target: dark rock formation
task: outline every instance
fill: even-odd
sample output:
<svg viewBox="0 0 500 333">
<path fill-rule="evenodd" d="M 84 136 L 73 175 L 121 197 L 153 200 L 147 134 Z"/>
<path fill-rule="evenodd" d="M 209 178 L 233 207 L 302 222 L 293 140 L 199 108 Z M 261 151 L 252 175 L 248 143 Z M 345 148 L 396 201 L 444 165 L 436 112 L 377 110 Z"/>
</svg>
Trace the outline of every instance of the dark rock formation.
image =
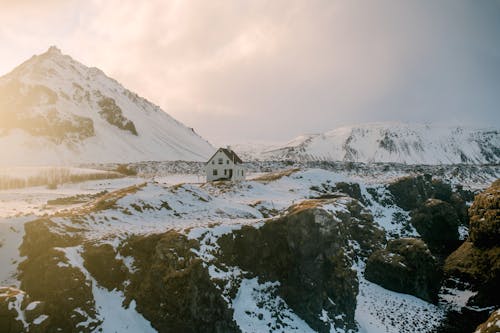
<svg viewBox="0 0 500 333">
<path fill-rule="evenodd" d="M 266 223 L 260 228 L 245 226 L 233 233 L 222 236 L 218 242 L 221 250 L 220 260 L 228 265 L 237 266 L 265 281 L 280 281 L 279 294 L 296 313 L 318 332 L 329 332 L 329 325 L 319 319 L 323 309 L 331 319 L 343 314 L 344 318 L 335 323 L 337 328 L 351 329 L 355 328 L 354 315 L 358 285 L 356 274 L 351 268 L 356 255 L 368 254 L 381 247 L 384 237 L 383 233 L 373 224 L 371 217 L 356 200 L 349 198 L 341 198 L 347 206 L 348 210 L 340 210 L 333 213 L 322 207 L 331 203 L 340 203 L 333 200 L 308 200 L 290 208 L 287 215 Z M 349 239 L 360 244 L 360 252 L 356 253 L 349 243 Z M 357 232 L 364 228 L 363 232 Z"/>
<path fill-rule="evenodd" d="M 452 281 L 460 286 L 464 286 L 478 293 L 468 301 L 467 306 L 457 311 L 450 312 L 446 320 L 437 332 L 450 333 L 464 332 L 464 327 L 470 331 L 486 319 L 489 314 L 489 309 L 500 307 L 500 291 L 498 287 L 500 283 L 500 240 L 498 232 L 500 205 L 500 182 L 498 179 L 492 186 L 482 193 L 476 196 L 473 204 L 469 210 L 470 220 L 470 231 L 468 239 L 445 260 L 444 271 L 447 281 Z M 457 326 L 457 322 L 462 324 Z"/>
<path fill-rule="evenodd" d="M 474 201 L 469 210 L 470 218 L 470 235 L 469 239 L 476 247 L 483 248 L 488 248 L 500 246 L 500 180 L 498 180 L 493 183 L 491 187 L 484 192 L 476 196 Z"/>
<path fill-rule="evenodd" d="M 116 259 L 116 254 L 112 246 L 108 244 L 92 244 L 88 243 L 84 245 L 84 251 L 82 254 L 84 261 L 84 266 L 100 285 L 110 290 L 117 289 L 122 289 L 122 285 L 127 276 L 127 269 L 124 265 L 122 260 Z"/>
<path fill-rule="evenodd" d="M 460 244 L 458 231 L 459 219 L 454 207 L 448 203 L 438 199 L 428 199 L 423 205 L 412 212 L 410 222 L 428 245 L 434 253 L 443 253 L 447 255 L 457 248 Z"/>
<path fill-rule="evenodd" d="M 45 313 L 51 319 L 46 331 L 72 331 L 81 322 L 90 322 L 86 328 L 80 327 L 81 332 L 91 332 L 100 323 L 95 318 L 95 306 L 91 286 L 87 283 L 86 278 L 80 270 L 69 265 L 68 261 L 64 253 L 60 248 L 75 246 L 80 243 L 82 239 L 48 219 L 41 219 L 25 224 L 25 235 L 20 250 L 21 255 L 26 256 L 25 260 L 19 265 L 21 288 L 33 301 L 41 301 L 45 303 Z M 85 317 L 82 313 L 86 313 Z"/>
<path fill-rule="evenodd" d="M 418 208 L 425 203 L 426 199 L 433 198 L 448 202 L 451 200 L 452 192 L 451 186 L 437 179 L 432 179 L 432 175 L 426 174 L 422 176 L 411 176 L 400 178 L 387 186 L 387 188 L 393 196 L 395 203 L 400 207 L 408 211 Z"/>
<path fill-rule="evenodd" d="M 172 231 L 161 235 L 143 236 L 133 236 L 122 250 L 125 255 L 134 256 L 137 269 L 126 292 L 127 299 L 136 301 L 137 305 L 136 309 L 160 332 L 213 332 L 219 333 L 239 331 L 232 318 L 232 312 L 222 297 L 221 293 L 211 280 L 207 270 L 203 263 L 191 250 L 198 247 L 198 242 L 194 240 L 189 240 L 183 235 Z"/>
<path fill-rule="evenodd" d="M 498 287 L 500 281 L 500 182 L 498 179 L 492 186 L 482 193 L 476 196 L 474 202 L 469 211 L 470 217 L 470 231 L 468 240 L 458 249 L 447 258 L 445 265 L 445 274 L 450 277 L 455 277 L 471 285 L 473 289 L 478 291 L 478 294 L 474 297 L 473 302 L 482 307 L 489 306 L 500 306 L 500 290 Z"/>
<path fill-rule="evenodd" d="M 385 249 L 374 252 L 369 258 L 366 265 L 365 274 L 366 279 L 382 286 L 387 289 L 399 292 L 410 294 L 431 302 L 436 302 L 441 281 L 442 273 L 436 258 L 431 253 L 426 245 L 422 240 L 405 238 L 389 241 Z"/>
</svg>

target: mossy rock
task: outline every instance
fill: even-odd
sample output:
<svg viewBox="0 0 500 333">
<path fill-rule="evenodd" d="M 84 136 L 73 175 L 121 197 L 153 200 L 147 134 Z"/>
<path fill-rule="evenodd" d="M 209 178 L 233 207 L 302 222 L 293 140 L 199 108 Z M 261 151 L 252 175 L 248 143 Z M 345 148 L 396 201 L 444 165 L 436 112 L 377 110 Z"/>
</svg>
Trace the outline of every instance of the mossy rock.
<svg viewBox="0 0 500 333">
<path fill-rule="evenodd" d="M 410 294 L 430 302 L 437 302 L 442 276 L 442 272 L 436 258 L 432 255 L 427 246 L 421 239 L 405 238 L 389 241 L 385 249 L 374 252 L 368 259 L 364 275 L 366 279 L 380 285 L 384 288 L 398 292 Z"/>
<path fill-rule="evenodd" d="M 500 193 L 499 189 L 500 185 L 500 181 L 497 180 L 493 185 L 482 193 L 476 196 L 475 200 L 470 209 L 470 231 L 468 240 L 464 243 L 446 259 L 444 268 L 446 276 L 450 278 L 457 278 L 466 283 L 470 284 L 473 290 L 477 291 L 477 295 L 472 298 L 471 303 L 481 307 L 494 306 L 500 306 L 500 291 L 498 287 L 500 284 L 500 236 L 498 228 L 500 224 L 499 215 Z"/>
<path fill-rule="evenodd" d="M 474 201 L 469 210 L 470 220 L 470 241 L 474 243 L 475 246 L 485 248 L 500 245 L 500 179 L 493 183 L 491 187 L 476 196 Z"/>
</svg>

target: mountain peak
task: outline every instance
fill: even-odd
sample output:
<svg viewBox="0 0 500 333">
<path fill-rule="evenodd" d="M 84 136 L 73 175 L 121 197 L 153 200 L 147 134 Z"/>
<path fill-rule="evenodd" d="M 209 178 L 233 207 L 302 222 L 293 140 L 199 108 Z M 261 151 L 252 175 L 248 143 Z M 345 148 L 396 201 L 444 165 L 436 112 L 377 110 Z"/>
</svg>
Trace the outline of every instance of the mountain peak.
<svg viewBox="0 0 500 333">
<path fill-rule="evenodd" d="M 46 53 L 51 54 L 55 54 L 59 55 L 62 54 L 60 49 L 57 46 L 53 45 L 51 46 L 50 46 Z"/>
<path fill-rule="evenodd" d="M 50 164 L 124 162 L 147 160 L 190 160 L 203 161 L 213 153 L 213 147 L 191 130 L 148 101 L 123 87 L 119 82 L 107 76 L 99 69 L 87 66 L 62 53 L 56 46 L 51 46 L 45 53 L 34 56 L 0 79 L 0 118 L 7 120 L 0 122 L 0 164 L 7 163 L 22 165 L 37 164 Z"/>
</svg>

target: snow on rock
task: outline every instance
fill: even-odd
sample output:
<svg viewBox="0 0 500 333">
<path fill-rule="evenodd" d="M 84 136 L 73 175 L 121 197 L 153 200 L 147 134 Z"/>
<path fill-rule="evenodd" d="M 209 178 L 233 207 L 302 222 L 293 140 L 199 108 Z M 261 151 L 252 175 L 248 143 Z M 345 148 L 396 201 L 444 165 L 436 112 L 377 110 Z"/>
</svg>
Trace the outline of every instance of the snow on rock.
<svg viewBox="0 0 500 333">
<path fill-rule="evenodd" d="M 14 286 L 19 287 L 19 282 L 16 277 L 17 270 L 17 266 L 22 259 L 18 249 L 23 240 L 24 234 L 24 223 L 28 221 L 28 218 L 17 218 L 5 220 L 0 218 L 0 286 Z"/>
<path fill-rule="evenodd" d="M 125 88 L 96 68 L 90 68 L 51 48 L 46 53 L 34 56 L 0 79 L 0 106 L 2 121 L 0 125 L 0 165 L 63 165 L 81 163 L 112 162 L 130 162 L 154 160 L 181 160 L 204 161 L 214 152 L 214 148 L 191 129 L 174 119 L 157 106 Z"/>
<path fill-rule="evenodd" d="M 234 312 L 234 319 L 243 333 L 264 332 L 279 332 L 283 331 L 290 332 L 315 333 L 308 325 L 289 308 L 284 300 L 276 294 L 277 292 L 276 288 L 279 283 L 267 282 L 260 285 L 257 278 L 251 279 L 243 279 L 232 305 Z"/>
<path fill-rule="evenodd" d="M 109 291 L 105 288 L 101 287 L 91 275 L 84 266 L 84 262 L 81 254 L 82 248 L 80 246 L 65 248 L 58 248 L 58 250 L 64 253 L 71 266 L 79 269 L 91 283 L 98 319 L 103 322 L 98 326 L 102 332 L 129 332 L 133 333 L 137 332 L 150 333 L 156 332 L 148 321 L 140 314 L 135 309 L 135 301 L 132 301 L 126 309 L 123 305 L 125 298 L 123 292 L 115 290 Z"/>
</svg>

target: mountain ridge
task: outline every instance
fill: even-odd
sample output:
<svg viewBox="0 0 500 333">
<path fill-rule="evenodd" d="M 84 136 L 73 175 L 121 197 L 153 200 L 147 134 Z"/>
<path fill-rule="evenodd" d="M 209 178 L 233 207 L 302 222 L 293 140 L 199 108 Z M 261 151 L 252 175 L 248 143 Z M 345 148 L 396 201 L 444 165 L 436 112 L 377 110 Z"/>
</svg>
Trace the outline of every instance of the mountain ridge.
<svg viewBox="0 0 500 333">
<path fill-rule="evenodd" d="M 327 132 L 301 135 L 284 144 L 266 148 L 257 153 L 253 152 L 255 158 L 263 160 L 277 160 L 286 159 L 302 161 L 343 161 L 347 162 L 421 164 L 494 164 L 500 162 L 500 131 L 495 128 L 478 129 L 459 126 L 449 127 L 426 124 L 418 124 L 387 122 L 379 122 L 340 127 Z"/>
</svg>

